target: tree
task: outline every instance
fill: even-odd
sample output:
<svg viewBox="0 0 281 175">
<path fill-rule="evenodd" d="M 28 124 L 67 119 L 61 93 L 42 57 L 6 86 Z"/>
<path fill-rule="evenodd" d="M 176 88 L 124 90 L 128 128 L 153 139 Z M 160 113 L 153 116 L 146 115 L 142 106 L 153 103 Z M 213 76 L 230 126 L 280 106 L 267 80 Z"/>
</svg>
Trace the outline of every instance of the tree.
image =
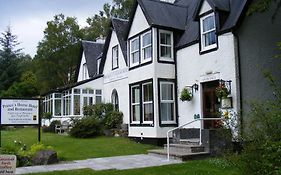
<svg viewBox="0 0 281 175">
<path fill-rule="evenodd" d="M 109 28 L 109 26 L 110 18 L 113 17 L 125 19 L 128 19 L 129 17 L 130 12 L 132 8 L 133 4 L 134 1 L 130 0 L 113 0 L 113 2 L 111 6 L 109 3 L 105 3 L 102 10 L 97 14 L 87 19 L 87 22 L 90 26 L 85 28 L 86 39 L 90 40 L 94 40 L 101 36 L 105 37 Z"/>
<path fill-rule="evenodd" d="M 17 40 L 17 36 L 12 34 L 11 28 L 8 26 L 6 32 L 2 33 L 2 37 L 0 37 L 0 44 L 2 48 L 0 51 L 0 71 L 1 69 L 0 76 L 0 91 L 2 91 L 8 89 L 15 81 L 19 79 L 21 71 L 20 70 L 18 66 L 19 60 L 20 62 L 19 58 L 23 56 L 20 52 L 23 49 L 16 49 L 19 44 Z"/>
<path fill-rule="evenodd" d="M 44 37 L 39 44 L 36 56 L 35 55 L 34 65 L 37 77 L 40 82 L 41 86 L 40 87 L 42 93 L 50 89 L 65 85 L 70 83 L 74 81 L 74 76 L 77 63 L 77 60 L 79 56 L 80 46 L 79 42 L 83 37 L 83 33 L 80 29 L 78 24 L 76 18 L 70 17 L 66 17 L 62 14 L 58 14 L 60 15 L 55 15 L 53 20 L 47 22 L 47 27 L 44 31 Z"/>
<path fill-rule="evenodd" d="M 11 85 L 7 91 L 1 93 L 0 96 L 5 97 L 33 97 L 39 94 L 38 85 L 38 84 L 35 74 L 30 71 L 26 71 L 28 72 L 23 73 L 21 77 L 19 82 L 15 82 L 12 86 Z"/>
</svg>

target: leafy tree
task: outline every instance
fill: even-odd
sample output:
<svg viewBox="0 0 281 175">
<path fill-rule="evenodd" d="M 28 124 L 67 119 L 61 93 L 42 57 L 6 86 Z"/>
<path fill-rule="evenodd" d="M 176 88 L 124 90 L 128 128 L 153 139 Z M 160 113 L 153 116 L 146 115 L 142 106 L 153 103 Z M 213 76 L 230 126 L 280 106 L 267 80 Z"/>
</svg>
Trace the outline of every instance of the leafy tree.
<svg viewBox="0 0 281 175">
<path fill-rule="evenodd" d="M 79 46 L 79 42 L 83 37 L 83 33 L 80 29 L 78 24 L 76 18 L 70 17 L 66 17 L 62 14 L 58 14 L 60 15 L 55 15 L 53 20 L 47 22 L 47 27 L 44 31 L 44 38 L 39 44 L 36 56 L 35 57 L 34 65 L 37 77 L 41 84 L 40 88 L 43 92 L 56 87 L 68 84 L 74 81 L 74 76 L 80 49 Z"/>
<path fill-rule="evenodd" d="M 36 84 L 38 84 L 35 74 L 30 71 L 26 71 L 28 72 L 23 73 L 20 79 L 20 82 L 15 82 L 12 86 L 11 85 L 7 91 L 2 92 L 2 94 L 0 94 L 0 96 L 5 97 L 33 97 L 39 94 L 38 85 Z"/>
<path fill-rule="evenodd" d="M 17 40 L 17 36 L 12 34 L 11 28 L 7 26 L 7 30 L 3 33 L 2 32 L 2 37 L 0 37 L 0 44 L 2 48 L 0 51 L 0 71 L 1 69 L 0 76 L 0 91 L 2 91 L 8 89 L 15 81 L 19 79 L 20 73 L 20 71 L 18 67 L 19 59 L 22 55 L 21 52 L 20 54 L 21 49 L 16 49 L 19 44 Z"/>
<path fill-rule="evenodd" d="M 276 5 L 272 18 L 274 20 L 279 11 L 281 7 L 281 0 L 258 0 L 254 1 L 251 5 L 251 6 L 248 11 L 248 15 L 251 15 L 257 12 L 263 12 L 267 11 L 271 4 L 275 2 L 276 4 Z"/>
<path fill-rule="evenodd" d="M 128 19 L 131 10 L 133 5 L 134 0 L 113 0 L 112 6 L 108 3 L 104 4 L 103 9 L 97 14 L 87 19 L 87 22 L 90 26 L 85 28 L 86 39 L 90 40 L 94 40 L 99 37 L 102 36 L 106 36 L 109 26 L 110 18 L 113 17 L 125 19 Z"/>
</svg>

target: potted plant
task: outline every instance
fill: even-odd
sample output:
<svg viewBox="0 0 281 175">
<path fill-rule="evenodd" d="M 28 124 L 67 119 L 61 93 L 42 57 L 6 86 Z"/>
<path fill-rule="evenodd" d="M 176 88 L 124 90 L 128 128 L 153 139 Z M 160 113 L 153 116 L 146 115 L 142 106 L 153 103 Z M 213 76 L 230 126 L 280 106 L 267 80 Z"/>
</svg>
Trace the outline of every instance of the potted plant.
<svg viewBox="0 0 281 175">
<path fill-rule="evenodd" d="M 184 88 L 181 92 L 180 96 L 180 100 L 183 101 L 191 101 L 192 97 L 192 95 L 187 88 Z"/>
<path fill-rule="evenodd" d="M 228 90 L 225 86 L 224 84 L 220 84 L 216 89 L 215 94 L 216 92 L 216 96 L 220 99 L 228 98 L 226 97 L 229 95 L 229 91 Z"/>
</svg>

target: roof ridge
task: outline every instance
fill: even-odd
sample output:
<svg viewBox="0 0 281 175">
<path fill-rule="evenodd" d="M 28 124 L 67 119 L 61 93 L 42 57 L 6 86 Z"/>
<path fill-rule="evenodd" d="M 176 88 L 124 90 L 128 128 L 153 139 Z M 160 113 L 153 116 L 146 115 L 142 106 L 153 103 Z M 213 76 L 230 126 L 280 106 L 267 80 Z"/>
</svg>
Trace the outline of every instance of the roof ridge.
<svg viewBox="0 0 281 175">
<path fill-rule="evenodd" d="M 84 42 L 88 43 L 97 44 L 104 45 L 104 43 L 100 43 L 95 41 L 83 40 L 81 41 Z"/>
<path fill-rule="evenodd" d="M 114 16 L 110 18 L 113 20 L 117 19 L 116 20 L 124 21 L 128 22 L 130 20 L 121 18 L 117 17 L 114 17 Z"/>
</svg>

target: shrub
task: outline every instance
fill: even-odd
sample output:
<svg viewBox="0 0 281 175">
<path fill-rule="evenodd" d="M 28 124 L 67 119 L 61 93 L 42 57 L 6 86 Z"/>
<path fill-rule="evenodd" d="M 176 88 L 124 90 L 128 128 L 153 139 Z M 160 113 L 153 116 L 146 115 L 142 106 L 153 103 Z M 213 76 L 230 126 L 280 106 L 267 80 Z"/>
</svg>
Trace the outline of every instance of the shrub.
<svg viewBox="0 0 281 175">
<path fill-rule="evenodd" d="M 107 104 L 100 103 L 102 104 L 98 104 L 86 106 L 84 108 L 84 116 L 89 117 L 93 117 L 101 121 L 105 118 L 105 114 L 106 114 L 114 110 L 113 105 L 110 103 L 105 103 Z"/>
<path fill-rule="evenodd" d="M 55 127 L 56 125 L 60 125 L 62 123 L 58 120 L 53 120 L 48 127 L 44 127 L 42 128 L 43 132 L 48 132 L 55 133 Z"/>
<path fill-rule="evenodd" d="M 70 135 L 74 137 L 81 138 L 86 138 L 98 136 L 102 134 L 103 130 L 102 126 L 100 121 L 93 117 L 84 117 L 84 118 L 77 120 L 73 120 L 73 124 L 74 126 L 70 131 Z"/>
<path fill-rule="evenodd" d="M 187 88 L 184 88 L 181 92 L 180 96 L 180 100 L 183 101 L 191 101 L 192 99 L 192 95 Z"/>
<path fill-rule="evenodd" d="M 123 121 L 123 113 L 117 111 L 114 111 L 110 112 L 105 115 L 104 122 L 105 127 L 109 129 L 117 128 L 121 128 L 120 127 Z"/>
</svg>

